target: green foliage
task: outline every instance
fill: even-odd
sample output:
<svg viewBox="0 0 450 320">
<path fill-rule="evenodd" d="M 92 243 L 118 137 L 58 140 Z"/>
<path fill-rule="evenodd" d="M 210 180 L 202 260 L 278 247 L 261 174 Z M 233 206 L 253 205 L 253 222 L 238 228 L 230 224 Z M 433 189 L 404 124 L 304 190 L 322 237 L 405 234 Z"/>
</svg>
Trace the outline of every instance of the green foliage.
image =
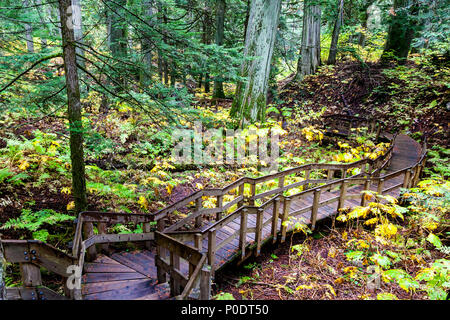
<svg viewBox="0 0 450 320">
<path fill-rule="evenodd" d="M 15 218 L 9 220 L 0 227 L 0 229 L 7 229 L 11 228 L 16 229 L 25 229 L 29 231 L 33 232 L 33 237 L 37 240 L 46 241 L 49 235 L 48 231 L 45 229 L 39 229 L 45 225 L 57 225 L 63 222 L 72 221 L 76 218 L 75 217 L 68 215 L 56 212 L 51 209 L 44 209 L 34 212 L 30 209 L 23 209 L 20 218 Z"/>
<path fill-rule="evenodd" d="M 214 296 L 213 297 L 212 299 L 215 300 L 235 300 L 234 296 L 230 293 L 222 292 L 220 292 Z"/>
</svg>

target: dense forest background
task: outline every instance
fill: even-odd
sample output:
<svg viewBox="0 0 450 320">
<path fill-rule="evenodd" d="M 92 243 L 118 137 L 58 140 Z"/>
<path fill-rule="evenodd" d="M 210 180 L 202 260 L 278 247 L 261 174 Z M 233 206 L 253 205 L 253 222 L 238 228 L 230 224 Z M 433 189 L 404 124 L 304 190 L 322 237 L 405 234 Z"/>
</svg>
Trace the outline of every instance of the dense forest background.
<svg viewBox="0 0 450 320">
<path fill-rule="evenodd" d="M 363 158 L 365 154 L 347 154 L 340 140 L 324 141 L 320 131 L 321 116 L 332 114 L 345 114 L 375 119 L 388 131 L 405 133 L 420 141 L 427 140 L 429 148 L 425 184 L 417 193 L 424 197 L 431 196 L 439 198 L 432 209 L 429 202 L 413 205 L 415 214 L 422 209 L 439 217 L 430 219 L 437 225 L 408 225 L 420 234 L 416 244 L 422 251 L 413 253 L 418 267 L 440 261 L 444 266 L 436 285 L 417 294 L 410 290 L 414 284 L 408 284 L 408 290 L 390 292 L 404 298 L 443 298 L 448 287 L 448 247 L 449 149 L 450 4 L 447 0 L 126 0 L 0 0 L 0 232 L 3 238 L 34 238 L 65 249 L 73 235 L 73 221 L 77 213 L 86 210 L 137 212 L 154 212 L 201 188 L 222 186 L 243 176 L 263 176 L 265 164 L 257 161 L 238 165 L 176 163 L 170 156 L 175 142 L 170 138 L 173 130 L 192 128 L 197 120 L 206 128 L 253 129 L 268 128 L 281 134 L 279 170 L 314 162 L 348 162 Z M 346 142 L 356 147 L 371 139 L 361 133 Z M 113 232 L 137 232 L 128 226 L 119 225 Z M 320 291 L 330 299 L 337 295 L 324 287 Z M 250 298 L 248 288 L 233 294 Z M 284 290 L 281 298 L 297 294 Z M 259 273 L 261 269 L 250 267 L 249 271 Z M 397 258 L 390 256 L 392 266 Z"/>
</svg>

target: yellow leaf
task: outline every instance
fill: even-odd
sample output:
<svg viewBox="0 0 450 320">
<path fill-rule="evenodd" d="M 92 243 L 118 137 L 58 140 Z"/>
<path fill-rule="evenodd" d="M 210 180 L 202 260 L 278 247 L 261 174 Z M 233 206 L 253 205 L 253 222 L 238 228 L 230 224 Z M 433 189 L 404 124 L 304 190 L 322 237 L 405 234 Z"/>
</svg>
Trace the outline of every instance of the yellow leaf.
<svg viewBox="0 0 450 320">
<path fill-rule="evenodd" d="M 22 160 L 19 166 L 19 169 L 23 171 L 27 170 L 27 169 L 30 165 L 28 161 L 24 160 Z"/>
<path fill-rule="evenodd" d="M 71 189 L 69 187 L 65 187 L 61 189 L 61 193 L 67 194 L 67 195 L 71 194 Z"/>
<path fill-rule="evenodd" d="M 139 205 L 140 203 L 141 208 L 146 209 L 148 209 L 148 203 L 147 199 L 143 196 L 140 196 L 138 202 Z"/>
<path fill-rule="evenodd" d="M 67 210 L 68 211 L 73 210 L 75 208 L 75 204 L 74 201 L 72 201 L 68 203 L 66 208 Z"/>
</svg>

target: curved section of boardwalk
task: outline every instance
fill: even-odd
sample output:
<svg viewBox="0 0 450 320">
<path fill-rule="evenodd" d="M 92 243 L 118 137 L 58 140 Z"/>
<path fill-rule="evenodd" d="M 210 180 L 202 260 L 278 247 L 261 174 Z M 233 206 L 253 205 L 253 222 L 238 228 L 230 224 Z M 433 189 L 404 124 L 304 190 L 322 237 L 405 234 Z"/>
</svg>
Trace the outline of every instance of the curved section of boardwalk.
<svg viewBox="0 0 450 320">
<path fill-rule="evenodd" d="M 421 148 L 419 143 L 406 135 L 397 135 L 395 142 L 391 164 L 381 175 L 381 178 L 387 175 L 409 167 L 417 163 L 421 155 Z M 238 237 L 216 252 L 216 270 L 221 268 L 228 262 L 234 259 L 240 250 Z M 314 199 L 314 195 L 309 195 L 303 198 L 294 200 L 290 203 L 289 216 L 296 211 L 307 211 L 296 218 L 300 219 L 307 224 L 311 224 L 310 217 L 310 213 Z M 219 230 L 216 231 L 217 241 L 220 242 L 229 238 L 239 230 L 241 221 L 240 217 L 236 217 L 234 220 Z M 388 194 L 395 197 L 399 197 L 400 186 L 404 180 L 405 173 L 403 173 L 385 182 L 383 190 L 399 186 L 388 191 Z M 264 210 L 263 221 L 266 222 L 263 228 L 262 238 L 266 240 L 272 237 L 272 232 L 270 223 L 273 213 L 273 206 L 269 206 Z M 335 202 L 318 208 L 317 221 L 321 220 L 336 214 L 339 203 Z M 325 202 L 331 199 L 336 199 L 340 194 L 340 189 L 334 190 L 324 190 L 320 194 L 319 202 Z M 347 190 L 347 196 L 359 197 L 363 189 L 363 185 L 352 186 L 350 185 Z M 345 201 L 341 206 L 350 208 L 361 204 L 361 200 L 349 199 Z M 257 219 L 256 215 L 249 215 L 247 221 L 249 230 L 256 228 Z M 247 242 L 254 244 L 255 233 L 247 232 Z M 208 251 L 208 240 L 205 239 L 202 246 L 204 251 Z M 377 185 L 373 184 L 370 186 L 370 190 L 377 191 Z M 283 212 L 283 202 L 281 202 L 279 211 Z M 278 229 L 281 230 L 281 222 L 279 220 Z"/>
<path fill-rule="evenodd" d="M 108 257 L 102 256 L 92 263 L 85 263 L 82 294 L 85 299 L 169 299 L 169 287 L 165 284 L 158 284 L 156 280 L 155 253 L 147 250 L 142 251 L 116 253 Z M 241 255 L 240 244 L 241 238 L 232 236 L 240 232 L 242 220 L 240 216 L 237 217 L 217 230 L 215 234 L 217 243 L 228 242 L 215 252 L 214 263 L 216 271 Z M 421 147 L 417 142 L 405 135 L 400 135 L 396 137 L 390 166 L 380 174 L 380 178 L 386 177 L 411 166 L 418 162 L 421 156 Z M 347 199 L 341 204 L 335 201 L 327 205 L 320 206 L 317 213 L 317 221 L 321 220 L 336 214 L 339 205 L 343 207 L 353 207 L 361 204 L 360 196 L 364 186 L 360 184 L 353 186 L 349 184 L 347 190 Z M 304 212 L 295 216 L 301 220 L 310 225 L 310 213 L 314 199 L 314 195 L 308 195 L 302 198 L 296 199 L 290 203 L 289 216 L 295 215 L 295 212 Z M 263 225 L 261 237 L 265 241 L 273 239 L 273 231 L 270 223 L 273 219 L 273 206 L 269 206 L 264 209 L 262 216 Z M 385 182 L 382 187 L 383 190 L 388 190 L 387 194 L 397 197 L 405 179 L 405 173 L 401 173 Z M 246 242 L 251 246 L 255 241 L 258 215 L 252 214 L 247 217 L 247 225 Z M 320 191 L 319 203 L 325 203 L 331 200 L 339 198 L 341 190 L 339 187 Z M 189 265 L 181 260 L 178 266 L 179 271 L 187 277 Z M 202 240 L 202 252 L 208 252 L 210 244 L 208 238 Z M 371 190 L 376 191 L 379 186 L 374 183 L 369 186 Z M 283 202 L 280 202 L 279 212 L 284 212 Z M 186 241 L 188 245 L 195 247 L 194 241 Z M 282 229 L 281 218 L 278 222 L 278 230 Z M 201 229 L 207 229 L 211 225 L 205 225 Z"/>
</svg>

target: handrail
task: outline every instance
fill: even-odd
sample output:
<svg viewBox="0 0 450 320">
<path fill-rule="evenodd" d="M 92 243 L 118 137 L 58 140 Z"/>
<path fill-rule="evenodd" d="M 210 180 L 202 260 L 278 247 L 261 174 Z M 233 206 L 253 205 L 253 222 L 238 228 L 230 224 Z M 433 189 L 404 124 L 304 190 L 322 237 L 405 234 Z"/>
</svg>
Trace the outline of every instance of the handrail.
<svg viewBox="0 0 450 320">
<path fill-rule="evenodd" d="M 277 195 L 266 201 L 259 207 L 249 205 L 241 206 L 231 213 L 212 223 L 205 228 L 185 231 L 173 231 L 169 232 L 170 235 L 180 238 L 186 237 L 190 242 L 194 234 L 199 234 L 201 239 L 208 238 L 208 257 L 212 272 L 214 272 L 214 258 L 215 250 L 221 246 L 215 244 L 215 234 L 221 227 L 241 216 L 241 231 L 237 230 L 236 232 L 240 232 L 240 243 L 239 248 L 242 253 L 242 258 L 244 258 L 245 247 L 249 244 L 246 240 L 246 231 L 251 229 L 246 226 L 242 226 L 242 222 L 247 223 L 242 218 L 247 214 L 257 214 L 267 207 L 271 205 L 275 207 L 277 202 L 284 201 L 285 208 L 282 216 L 278 216 L 278 209 L 274 210 L 272 226 L 272 234 L 276 239 L 276 223 L 278 223 L 278 219 L 286 220 L 289 214 L 289 204 L 292 199 L 304 196 L 307 194 L 313 195 L 316 200 L 311 206 L 294 212 L 296 214 L 305 211 L 312 210 L 311 223 L 313 228 L 315 223 L 318 207 L 337 201 L 341 207 L 346 199 L 353 199 L 361 195 L 346 195 L 346 191 L 343 192 L 342 186 L 349 184 L 363 184 L 365 188 L 371 184 L 376 182 L 378 192 L 382 194 L 400 186 L 398 185 L 385 189 L 383 187 L 385 181 L 392 179 L 400 175 L 405 174 L 405 179 L 400 185 L 403 187 L 408 187 L 417 184 L 421 172 L 425 166 L 426 154 L 426 140 L 422 145 L 421 154 L 419 158 L 414 164 L 407 167 L 388 174 L 380 175 L 381 170 L 384 169 L 391 160 L 394 144 L 392 144 L 387 152 L 376 160 L 382 159 L 383 163 L 380 167 L 371 172 L 333 180 L 324 184 L 289 196 Z M 341 195 L 324 201 L 320 202 L 316 196 L 322 190 L 326 190 L 334 187 L 339 187 Z M 256 234 L 258 231 L 258 226 L 254 229 L 258 255 L 261 241 Z M 284 240 L 287 228 L 283 226 L 282 231 L 282 241 Z M 230 238 L 222 241 L 227 241 L 236 236 L 231 234 Z M 262 227 L 261 221 L 259 227 Z M 212 245 L 209 242 L 214 241 Z"/>
<path fill-rule="evenodd" d="M 252 186 L 252 194 L 248 199 L 251 203 L 258 199 L 275 194 L 279 194 L 287 190 L 303 185 L 309 185 L 313 183 L 325 183 L 330 179 L 309 179 L 309 172 L 312 170 L 342 171 L 344 176 L 346 171 L 352 168 L 364 168 L 364 166 L 369 165 L 369 169 L 375 169 L 375 174 L 385 168 L 388 164 L 392 154 L 394 142 L 397 135 L 396 133 L 392 139 L 386 138 L 391 141 L 391 145 L 385 152 L 374 159 L 367 158 L 349 163 L 327 164 L 315 163 L 302 165 L 271 174 L 256 178 L 248 177 L 243 177 L 221 188 L 210 188 L 197 191 L 170 205 L 152 214 L 154 217 L 154 221 L 160 221 L 170 213 L 192 202 L 200 200 L 203 196 L 216 196 L 218 201 L 216 208 L 203 209 L 198 207 L 186 217 L 171 225 L 166 228 L 162 228 L 159 230 L 169 233 L 176 231 L 180 227 L 196 219 L 196 225 L 200 226 L 201 222 L 197 223 L 203 214 L 218 214 L 218 221 L 223 212 L 230 207 L 229 204 L 234 204 L 238 203 L 238 207 L 243 204 L 244 196 L 244 190 L 243 185 L 247 183 Z M 306 179 L 286 186 L 281 186 L 258 195 L 254 194 L 256 184 L 275 179 L 283 179 L 288 175 L 300 172 L 305 170 Z M 224 196 L 230 191 L 239 187 L 239 195 L 224 206 L 218 198 Z M 345 116 L 343 117 L 359 120 L 360 118 L 352 116 Z M 365 168 L 361 173 L 353 176 L 366 175 Z"/>
</svg>

